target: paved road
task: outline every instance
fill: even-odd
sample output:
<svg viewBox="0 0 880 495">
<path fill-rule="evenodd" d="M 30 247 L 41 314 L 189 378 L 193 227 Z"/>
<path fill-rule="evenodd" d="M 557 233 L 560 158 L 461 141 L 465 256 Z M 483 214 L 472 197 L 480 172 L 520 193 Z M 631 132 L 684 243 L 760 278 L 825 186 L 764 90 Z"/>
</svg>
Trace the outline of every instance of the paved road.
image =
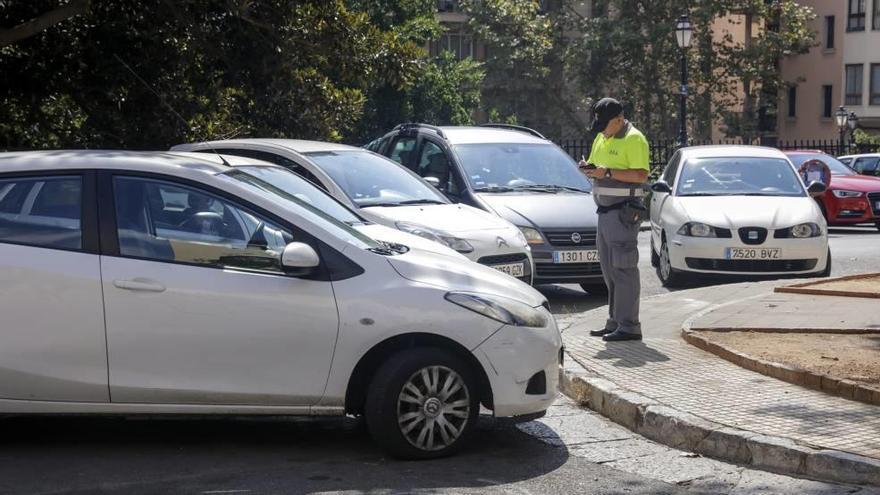
<svg viewBox="0 0 880 495">
<path fill-rule="evenodd" d="M 164 493 L 227 494 L 300 493 L 404 493 L 625 494 L 676 494 L 681 493 L 744 494 L 773 493 L 878 495 L 876 491 L 793 479 L 696 457 L 649 442 L 608 421 L 561 399 L 546 419 L 521 425 L 484 419 L 471 449 L 454 458 L 427 462 L 400 462 L 387 459 L 374 447 L 360 422 L 352 419 L 211 419 L 191 420 L 102 418 L 0 419 L 0 494 L 69 493 L 114 493 L 135 494 Z M 834 274 L 880 270 L 880 233 L 866 229 L 833 230 Z M 558 314 L 587 310 L 604 304 L 603 296 L 587 295 L 575 286 L 541 288 Z M 641 234 L 644 295 L 664 293 L 649 267 L 646 234 Z"/>
</svg>

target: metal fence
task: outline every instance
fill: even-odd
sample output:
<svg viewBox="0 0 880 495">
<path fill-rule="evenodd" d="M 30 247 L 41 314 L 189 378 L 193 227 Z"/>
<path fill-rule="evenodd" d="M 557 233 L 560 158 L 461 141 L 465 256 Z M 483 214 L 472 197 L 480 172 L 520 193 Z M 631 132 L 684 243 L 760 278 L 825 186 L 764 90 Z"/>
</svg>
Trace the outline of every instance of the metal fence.
<svg viewBox="0 0 880 495">
<path fill-rule="evenodd" d="M 843 144 L 836 140 L 795 140 L 791 141 L 779 141 L 762 143 L 763 145 L 777 148 L 781 150 L 818 150 L 833 156 L 862 153 L 880 152 L 880 147 L 868 144 Z M 662 171 L 674 152 L 679 148 L 678 141 L 669 139 L 665 140 L 650 141 L 649 145 L 651 170 L 655 173 Z M 576 160 L 589 156 L 592 140 L 583 139 L 557 140 L 558 145 Z M 737 145 L 748 144 L 738 140 L 720 140 L 716 141 L 693 141 L 690 145 Z"/>
</svg>

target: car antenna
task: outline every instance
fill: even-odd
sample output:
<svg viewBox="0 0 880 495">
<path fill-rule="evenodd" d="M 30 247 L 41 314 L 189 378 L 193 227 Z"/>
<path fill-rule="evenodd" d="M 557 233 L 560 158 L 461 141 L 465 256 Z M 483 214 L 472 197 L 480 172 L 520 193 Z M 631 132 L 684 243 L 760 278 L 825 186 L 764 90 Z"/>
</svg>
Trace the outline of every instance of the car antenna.
<svg viewBox="0 0 880 495">
<path fill-rule="evenodd" d="M 144 86 L 159 99 L 160 102 L 178 119 L 191 131 L 193 130 L 182 116 L 153 88 L 135 71 L 123 60 L 115 53 L 113 55 L 116 60 L 121 64 Z M 230 163 L 211 145 L 209 139 L 203 139 L 210 148 L 220 159 L 223 164 L 228 167 L 231 167 Z"/>
</svg>

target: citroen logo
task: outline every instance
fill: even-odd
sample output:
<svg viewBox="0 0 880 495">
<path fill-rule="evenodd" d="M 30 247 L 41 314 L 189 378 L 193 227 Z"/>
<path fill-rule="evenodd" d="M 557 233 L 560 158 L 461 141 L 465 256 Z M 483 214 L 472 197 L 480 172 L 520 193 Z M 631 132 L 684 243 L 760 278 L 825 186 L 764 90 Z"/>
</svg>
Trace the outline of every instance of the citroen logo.
<svg viewBox="0 0 880 495">
<path fill-rule="evenodd" d="M 442 409 L 442 404 L 439 399 L 432 397 L 427 400 L 423 405 L 424 413 L 430 418 L 438 416 Z"/>
<path fill-rule="evenodd" d="M 575 232 L 571 234 L 571 239 L 573 243 L 578 244 L 582 241 L 582 237 L 580 233 L 579 232 Z"/>
<path fill-rule="evenodd" d="M 497 237 L 496 238 L 496 242 L 498 247 L 508 247 L 508 245 L 507 241 L 503 238 L 499 236 Z"/>
</svg>

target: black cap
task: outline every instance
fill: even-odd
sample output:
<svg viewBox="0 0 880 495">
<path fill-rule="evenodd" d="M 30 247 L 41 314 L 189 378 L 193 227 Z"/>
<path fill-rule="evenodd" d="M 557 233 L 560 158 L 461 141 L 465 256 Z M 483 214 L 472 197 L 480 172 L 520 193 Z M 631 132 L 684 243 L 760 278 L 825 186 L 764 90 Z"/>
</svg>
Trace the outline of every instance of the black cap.
<svg viewBox="0 0 880 495">
<path fill-rule="evenodd" d="M 623 113 L 623 107 L 621 103 L 615 99 L 606 97 L 599 100 L 593 107 L 593 113 L 594 117 L 591 127 L 591 131 L 595 133 L 602 132 L 607 126 L 609 121 Z"/>
</svg>

